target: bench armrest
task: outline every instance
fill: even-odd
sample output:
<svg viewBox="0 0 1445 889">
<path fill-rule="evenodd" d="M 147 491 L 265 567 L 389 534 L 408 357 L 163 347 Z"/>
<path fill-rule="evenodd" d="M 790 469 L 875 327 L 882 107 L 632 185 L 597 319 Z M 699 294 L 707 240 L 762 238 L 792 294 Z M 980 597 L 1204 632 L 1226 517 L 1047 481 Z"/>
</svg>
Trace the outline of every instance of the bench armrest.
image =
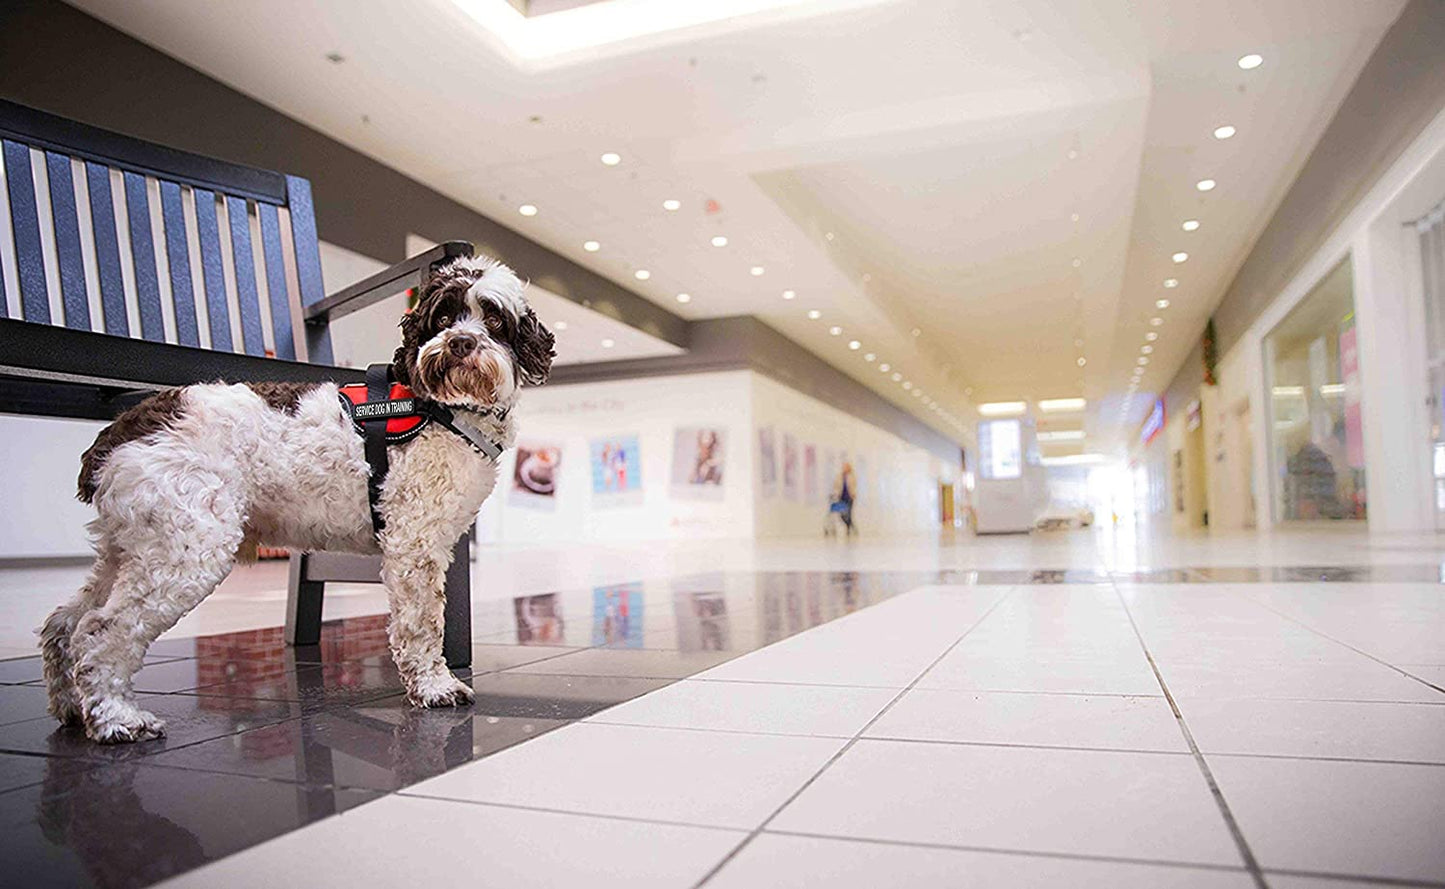
<svg viewBox="0 0 1445 889">
<path fill-rule="evenodd" d="M 474 249 L 472 243 L 461 241 L 449 241 L 368 277 L 307 307 L 305 311 L 305 322 L 309 325 L 324 327 L 331 321 L 360 310 L 407 289 L 418 286 L 435 265 L 442 264 L 458 257 L 473 255 Z"/>
</svg>

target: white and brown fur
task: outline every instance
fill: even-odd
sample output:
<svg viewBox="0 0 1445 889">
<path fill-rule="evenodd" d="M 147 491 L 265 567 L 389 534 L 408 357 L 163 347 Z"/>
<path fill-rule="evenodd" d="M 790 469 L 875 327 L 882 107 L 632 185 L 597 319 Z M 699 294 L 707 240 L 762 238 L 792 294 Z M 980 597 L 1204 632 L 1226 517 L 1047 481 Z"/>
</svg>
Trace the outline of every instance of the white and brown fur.
<svg viewBox="0 0 1445 889">
<path fill-rule="evenodd" d="M 411 701 L 426 708 L 470 703 L 474 692 L 450 673 L 442 657 L 444 579 L 453 547 L 497 482 L 497 465 L 454 433 L 434 423 L 413 440 L 393 447 L 380 505 L 386 528 L 379 536 L 373 531 L 367 495 L 368 468 L 361 439 L 340 404 L 336 384 L 197 385 L 162 392 L 122 415 L 102 432 L 83 458 L 78 495 L 98 510 L 91 528 L 97 557 L 89 578 L 73 600 L 57 608 L 39 629 L 51 713 L 64 724 L 83 724 L 89 737 L 100 742 L 126 742 L 163 734 L 162 720 L 136 706 L 130 682 L 150 644 L 213 591 L 239 559 L 259 545 L 379 554 L 390 608 L 390 649 Z M 459 420 L 507 448 L 516 438 L 511 411 L 523 386 L 544 383 L 550 369 L 554 340 L 524 300 L 523 285 L 510 269 L 492 260 L 464 258 L 439 270 L 425 283 L 417 307 L 401 320 L 402 344 L 394 356 L 393 375 L 419 395 L 454 406 Z"/>
</svg>

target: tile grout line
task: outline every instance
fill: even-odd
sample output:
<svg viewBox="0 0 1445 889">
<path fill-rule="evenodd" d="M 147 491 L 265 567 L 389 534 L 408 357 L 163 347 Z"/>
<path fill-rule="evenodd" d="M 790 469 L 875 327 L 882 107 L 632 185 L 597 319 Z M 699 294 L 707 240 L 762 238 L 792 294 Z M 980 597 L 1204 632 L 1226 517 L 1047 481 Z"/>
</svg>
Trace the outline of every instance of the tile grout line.
<svg viewBox="0 0 1445 889">
<path fill-rule="evenodd" d="M 693 889 L 701 889 L 766 829 L 769 824 L 810 787 L 835 763 L 861 739 L 863 735 L 918 683 L 927 674 L 1014 593 L 1016 586 L 1010 586 L 987 608 L 983 614 L 966 629 L 920 672 L 909 685 L 899 691 L 811 776 L 775 809 L 736 846 L 710 869 L 693 885 Z"/>
<path fill-rule="evenodd" d="M 1418 682 L 1445 695 L 1445 688 L 1430 681 L 1417 676 L 1351 644 L 1336 638 L 1290 615 L 1262 602 L 1247 594 L 1240 593 L 1242 597 L 1253 604 L 1312 633 L 1337 644 L 1392 670 L 1413 681 Z"/>
<path fill-rule="evenodd" d="M 1115 584 L 1114 590 L 1145 656 L 1176 719 L 1177 724 L 1201 772 L 1250 875 L 1259 889 L 1268 889 L 1268 885 L 1260 865 L 1246 839 L 1226 800 L 1220 787 L 1184 719 L 1182 712 L 1168 687 L 1123 595 Z"/>
</svg>

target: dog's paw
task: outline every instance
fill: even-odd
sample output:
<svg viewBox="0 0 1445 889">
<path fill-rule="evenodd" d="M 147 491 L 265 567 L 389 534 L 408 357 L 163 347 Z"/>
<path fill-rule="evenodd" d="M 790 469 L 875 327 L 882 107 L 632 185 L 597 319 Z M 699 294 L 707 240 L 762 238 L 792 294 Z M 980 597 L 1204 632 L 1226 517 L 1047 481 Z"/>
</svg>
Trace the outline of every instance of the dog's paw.
<svg viewBox="0 0 1445 889">
<path fill-rule="evenodd" d="M 409 696 L 412 703 L 423 708 L 434 708 L 460 706 L 472 703 L 476 696 L 471 687 L 457 679 L 448 672 L 425 677 L 418 681 Z"/>
<path fill-rule="evenodd" d="M 113 744 L 130 743 L 152 738 L 164 737 L 165 731 L 165 722 L 148 711 L 141 710 L 128 702 L 97 708 L 106 712 L 100 717 L 93 710 L 92 717 L 86 721 L 86 734 L 94 741 L 101 744 Z"/>
</svg>

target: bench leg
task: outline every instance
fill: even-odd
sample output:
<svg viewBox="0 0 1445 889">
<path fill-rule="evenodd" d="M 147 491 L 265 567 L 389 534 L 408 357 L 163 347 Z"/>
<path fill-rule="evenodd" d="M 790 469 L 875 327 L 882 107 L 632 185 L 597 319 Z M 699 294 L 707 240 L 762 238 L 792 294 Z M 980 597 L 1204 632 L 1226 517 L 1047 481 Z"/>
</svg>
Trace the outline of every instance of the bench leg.
<svg viewBox="0 0 1445 889">
<path fill-rule="evenodd" d="M 471 643 L 470 566 L 470 548 L 471 534 L 470 530 L 460 537 L 454 547 L 452 562 L 446 574 L 443 653 L 447 666 L 454 669 L 470 666 L 472 659 Z"/>
<path fill-rule="evenodd" d="M 293 552 L 290 556 L 285 635 L 286 642 L 290 645 L 315 645 L 319 643 L 324 592 L 324 582 L 307 579 L 307 574 L 309 555 Z"/>
</svg>

